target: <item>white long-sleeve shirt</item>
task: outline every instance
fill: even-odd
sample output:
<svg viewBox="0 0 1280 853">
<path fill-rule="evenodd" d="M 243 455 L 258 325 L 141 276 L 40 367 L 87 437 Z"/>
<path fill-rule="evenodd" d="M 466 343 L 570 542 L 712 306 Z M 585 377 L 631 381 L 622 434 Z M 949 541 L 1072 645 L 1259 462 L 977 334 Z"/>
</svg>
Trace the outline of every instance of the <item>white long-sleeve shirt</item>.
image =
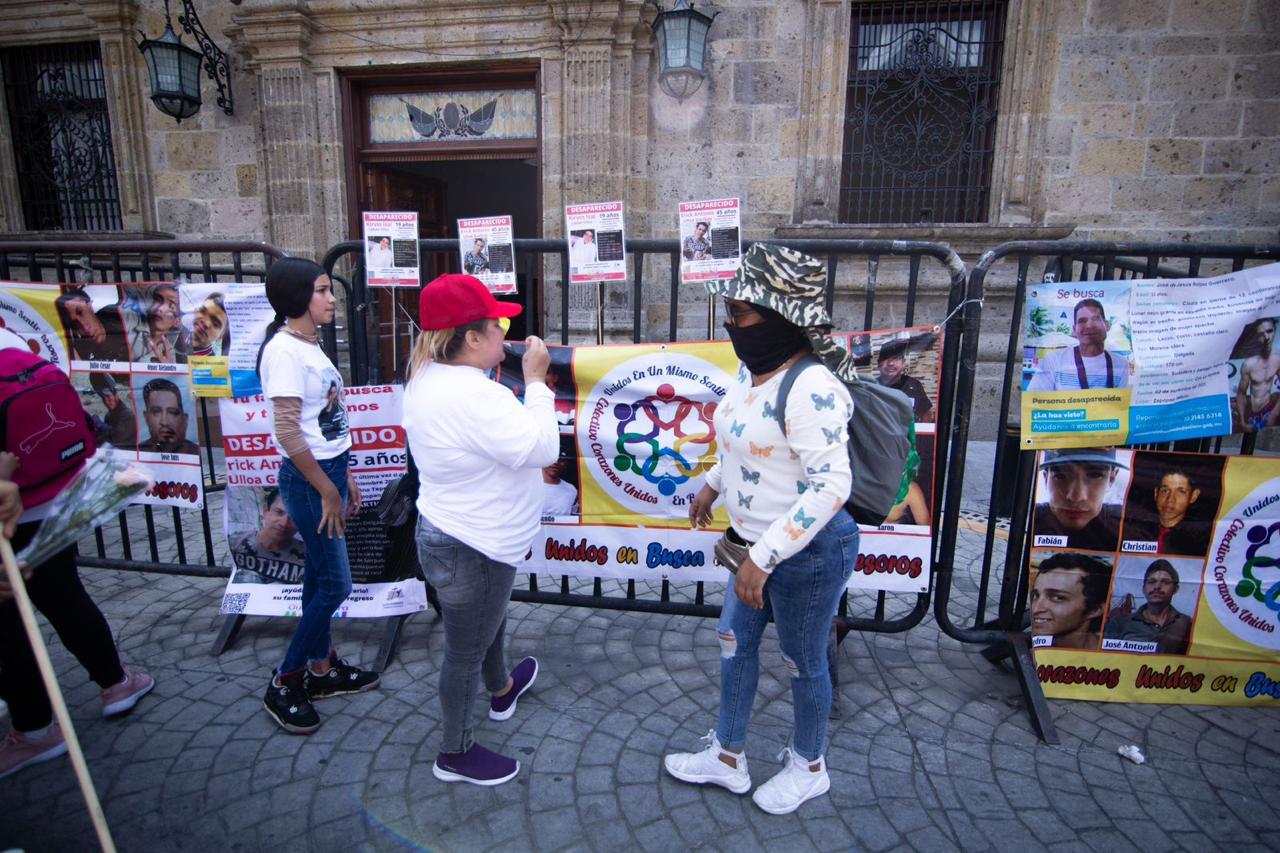
<svg viewBox="0 0 1280 853">
<path fill-rule="evenodd" d="M 559 438 L 552 391 L 542 382 L 526 385 L 524 403 L 477 368 L 432 362 L 407 385 L 403 402 L 403 421 L 409 449 L 420 472 L 417 509 L 435 527 L 494 560 L 513 565 L 523 561 L 540 530 L 543 496 L 542 468 L 557 461 L 559 450 Z"/>
<path fill-rule="evenodd" d="M 763 571 L 770 572 L 781 562 L 802 550 L 848 500 L 852 482 L 847 446 L 847 426 L 854 407 L 847 388 L 828 370 L 814 366 L 802 372 L 791 388 L 786 405 L 787 430 L 784 434 L 774 413 L 784 371 L 753 388 L 750 375 L 743 367 L 713 417 L 720 458 L 706 476 L 706 482 L 722 495 L 733 529 L 752 544 L 750 557 Z"/>
</svg>

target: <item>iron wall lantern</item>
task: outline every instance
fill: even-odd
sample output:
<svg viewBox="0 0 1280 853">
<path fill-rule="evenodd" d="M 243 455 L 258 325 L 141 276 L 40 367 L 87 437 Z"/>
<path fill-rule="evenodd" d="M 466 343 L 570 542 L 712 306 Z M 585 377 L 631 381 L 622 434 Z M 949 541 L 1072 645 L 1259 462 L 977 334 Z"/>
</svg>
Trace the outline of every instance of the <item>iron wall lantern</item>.
<svg viewBox="0 0 1280 853">
<path fill-rule="evenodd" d="M 699 89 L 705 78 L 705 51 L 707 34 L 713 18 L 693 9 L 689 0 L 676 0 L 669 10 L 659 12 L 653 23 L 653 30 L 658 44 L 660 68 L 658 82 L 663 91 L 681 102 Z"/>
<path fill-rule="evenodd" d="M 179 122 L 196 114 L 201 107 L 200 76 L 201 64 L 219 89 L 218 104 L 228 116 L 234 113 L 234 102 L 230 86 L 228 56 L 212 41 L 196 13 L 191 0 L 183 0 L 183 12 L 178 19 L 185 32 L 193 35 L 201 50 L 196 50 L 183 44 L 172 27 L 169 0 L 165 0 L 166 31 L 157 39 L 147 39 L 144 33 L 138 46 L 146 62 L 149 74 L 152 101 L 161 112 L 174 118 Z"/>
</svg>

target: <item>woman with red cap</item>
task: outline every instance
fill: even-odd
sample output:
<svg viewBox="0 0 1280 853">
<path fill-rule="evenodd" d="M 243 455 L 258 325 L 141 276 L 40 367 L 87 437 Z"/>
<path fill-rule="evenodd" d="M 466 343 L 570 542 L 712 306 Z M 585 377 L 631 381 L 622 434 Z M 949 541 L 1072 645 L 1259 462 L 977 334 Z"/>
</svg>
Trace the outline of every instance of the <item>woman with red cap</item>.
<svg viewBox="0 0 1280 853">
<path fill-rule="evenodd" d="M 445 647 L 438 691 L 442 708 L 442 741 L 432 772 L 440 780 L 491 786 L 510 780 L 519 772 L 519 762 L 476 744 L 473 737 L 473 702 L 480 677 L 491 694 L 489 718 L 501 721 L 513 716 L 518 698 L 533 684 L 539 667 L 535 659 L 527 656 L 508 675 L 503 646 L 506 610 L 516 572 L 515 565 L 525 560 L 541 526 L 542 469 L 558 460 L 559 439 L 553 395 L 544 382 L 550 359 L 544 342 L 529 336 L 523 360 L 524 402 L 487 376 L 503 360 L 504 319 L 520 314 L 520 305 L 496 301 L 480 281 L 470 275 L 448 274 L 429 282 L 420 295 L 420 332 L 410 362 L 402 415 L 409 448 L 419 472 L 417 545 L 424 576 L 437 590 L 445 629 Z"/>
</svg>

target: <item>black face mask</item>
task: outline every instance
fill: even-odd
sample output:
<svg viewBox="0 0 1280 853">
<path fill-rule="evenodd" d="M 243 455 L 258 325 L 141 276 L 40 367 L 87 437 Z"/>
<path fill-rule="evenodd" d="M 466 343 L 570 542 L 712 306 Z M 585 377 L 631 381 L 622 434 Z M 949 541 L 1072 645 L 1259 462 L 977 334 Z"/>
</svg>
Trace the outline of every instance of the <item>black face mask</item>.
<svg viewBox="0 0 1280 853">
<path fill-rule="evenodd" d="M 769 373 L 777 369 L 788 359 L 804 348 L 808 340 L 803 331 L 776 312 L 765 308 L 757 307 L 757 311 L 764 317 L 764 321 L 750 326 L 725 325 L 735 353 L 753 375 L 761 375 Z"/>
</svg>

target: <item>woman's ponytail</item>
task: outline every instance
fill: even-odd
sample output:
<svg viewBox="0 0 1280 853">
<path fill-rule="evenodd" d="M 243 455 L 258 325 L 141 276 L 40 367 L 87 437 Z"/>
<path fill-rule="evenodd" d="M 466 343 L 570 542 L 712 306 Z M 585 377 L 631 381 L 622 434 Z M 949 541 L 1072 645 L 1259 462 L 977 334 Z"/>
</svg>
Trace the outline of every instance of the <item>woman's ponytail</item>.
<svg viewBox="0 0 1280 853">
<path fill-rule="evenodd" d="M 263 340 L 260 346 L 255 367 L 255 372 L 260 373 L 263 354 L 267 344 L 285 323 L 286 319 L 282 314 L 276 313 L 274 319 L 270 322 L 265 331 Z"/>
</svg>

